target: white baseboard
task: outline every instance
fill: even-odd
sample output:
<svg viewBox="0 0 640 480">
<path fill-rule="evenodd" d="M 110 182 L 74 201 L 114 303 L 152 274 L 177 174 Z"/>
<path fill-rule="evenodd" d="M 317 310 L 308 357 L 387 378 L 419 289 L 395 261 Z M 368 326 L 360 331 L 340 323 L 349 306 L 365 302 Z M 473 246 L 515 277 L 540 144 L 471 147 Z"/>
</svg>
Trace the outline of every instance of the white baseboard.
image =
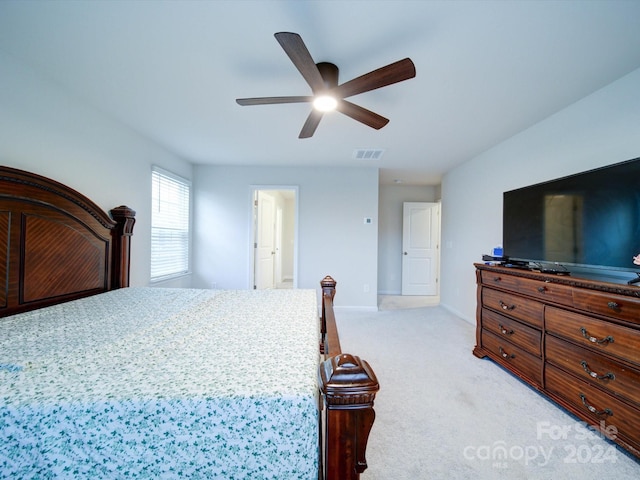
<svg viewBox="0 0 640 480">
<path fill-rule="evenodd" d="M 451 313 L 463 320 L 475 326 L 476 324 L 476 319 L 470 319 L 454 308 L 449 305 L 441 303 L 440 306 L 447 310 Z"/>
</svg>

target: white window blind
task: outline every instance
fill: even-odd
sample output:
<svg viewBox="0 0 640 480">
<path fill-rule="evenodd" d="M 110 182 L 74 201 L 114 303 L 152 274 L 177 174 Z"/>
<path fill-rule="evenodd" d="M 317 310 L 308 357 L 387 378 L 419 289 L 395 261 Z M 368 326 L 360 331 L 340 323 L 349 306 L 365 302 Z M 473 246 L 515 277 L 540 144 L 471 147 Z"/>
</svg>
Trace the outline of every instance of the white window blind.
<svg viewBox="0 0 640 480">
<path fill-rule="evenodd" d="M 152 175 L 152 221 L 151 244 L 151 280 L 188 273 L 189 267 L 189 241 L 190 182 L 153 166 Z"/>
</svg>

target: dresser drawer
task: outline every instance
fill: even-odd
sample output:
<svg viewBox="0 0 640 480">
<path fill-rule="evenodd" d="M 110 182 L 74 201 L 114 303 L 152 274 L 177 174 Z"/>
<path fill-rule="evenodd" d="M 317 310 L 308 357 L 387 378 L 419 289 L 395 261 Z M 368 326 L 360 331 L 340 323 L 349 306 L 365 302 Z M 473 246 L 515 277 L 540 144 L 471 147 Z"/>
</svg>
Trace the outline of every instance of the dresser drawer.
<svg viewBox="0 0 640 480">
<path fill-rule="evenodd" d="M 583 417 L 588 418 L 595 424 L 599 424 L 607 428 L 610 435 L 618 433 L 621 437 L 625 437 L 637 445 L 640 440 L 640 411 L 587 383 L 569 375 L 551 365 L 547 365 L 545 369 L 545 380 L 546 390 L 563 398 L 575 408 Z"/>
<path fill-rule="evenodd" d="M 513 289 L 518 289 L 519 287 L 520 278 L 508 275 L 504 275 L 500 273 L 496 272 L 488 271 L 481 271 L 481 279 L 483 284 L 489 286 L 495 286 L 500 288 Z"/>
<path fill-rule="evenodd" d="M 547 331 L 597 351 L 604 352 L 635 364 L 640 365 L 640 331 L 576 313 L 567 311 L 553 307 L 547 307 L 545 315 L 545 323 Z"/>
<path fill-rule="evenodd" d="M 501 312 L 505 315 L 512 317 L 538 327 L 542 328 L 543 320 L 544 305 L 540 302 L 501 291 L 488 288 L 482 288 L 482 304 L 486 307 Z"/>
<path fill-rule="evenodd" d="M 547 361 L 572 373 L 576 376 L 591 383 L 595 384 L 617 396 L 623 397 L 630 401 L 640 405 L 640 372 L 612 360 L 592 350 L 574 345 L 551 335 L 547 335 L 545 343 L 545 357 Z"/>
<path fill-rule="evenodd" d="M 541 331 L 487 309 L 482 309 L 482 327 L 496 334 L 497 336 L 502 337 L 534 355 L 541 357 Z"/>
<path fill-rule="evenodd" d="M 518 347 L 510 342 L 484 329 L 482 329 L 482 346 L 487 350 L 497 357 L 496 360 L 515 373 L 523 376 L 535 383 L 541 385 L 542 360 Z"/>
<path fill-rule="evenodd" d="M 631 322 L 640 324 L 640 299 L 632 297 L 600 292 L 578 290 L 573 291 L 573 303 L 576 308 L 589 312 Z"/>
<path fill-rule="evenodd" d="M 483 271 L 481 273 L 482 283 L 488 286 L 493 286 L 517 291 L 519 293 L 537 298 L 541 300 L 571 306 L 573 303 L 572 287 L 557 284 L 542 280 L 530 279 L 507 275 L 503 275 L 495 272 Z"/>
</svg>

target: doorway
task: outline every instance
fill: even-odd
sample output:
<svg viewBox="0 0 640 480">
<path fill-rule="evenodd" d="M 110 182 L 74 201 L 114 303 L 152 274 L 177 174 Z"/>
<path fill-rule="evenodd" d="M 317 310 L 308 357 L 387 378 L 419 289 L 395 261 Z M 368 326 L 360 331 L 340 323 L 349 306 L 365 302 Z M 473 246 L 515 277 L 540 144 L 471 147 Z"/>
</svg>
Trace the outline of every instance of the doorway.
<svg viewBox="0 0 640 480">
<path fill-rule="evenodd" d="M 298 222 L 297 205 L 297 187 L 264 186 L 252 188 L 252 202 L 251 206 L 252 218 L 251 255 L 251 284 L 254 289 L 276 289 L 297 288 L 297 226 Z"/>
<path fill-rule="evenodd" d="M 403 202 L 403 241 L 402 280 L 402 295 L 438 296 L 440 218 L 440 204 L 427 202 Z"/>
</svg>

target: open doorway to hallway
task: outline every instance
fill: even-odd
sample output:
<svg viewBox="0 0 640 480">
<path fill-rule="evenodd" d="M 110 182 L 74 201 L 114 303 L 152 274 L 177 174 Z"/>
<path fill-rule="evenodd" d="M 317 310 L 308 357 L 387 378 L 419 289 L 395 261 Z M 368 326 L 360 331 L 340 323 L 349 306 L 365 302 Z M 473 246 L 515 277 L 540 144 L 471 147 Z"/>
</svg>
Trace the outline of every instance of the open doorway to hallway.
<svg viewBox="0 0 640 480">
<path fill-rule="evenodd" d="M 297 288 L 297 187 L 281 186 L 262 186 L 252 188 L 252 242 L 251 246 L 253 289 Z"/>
</svg>

